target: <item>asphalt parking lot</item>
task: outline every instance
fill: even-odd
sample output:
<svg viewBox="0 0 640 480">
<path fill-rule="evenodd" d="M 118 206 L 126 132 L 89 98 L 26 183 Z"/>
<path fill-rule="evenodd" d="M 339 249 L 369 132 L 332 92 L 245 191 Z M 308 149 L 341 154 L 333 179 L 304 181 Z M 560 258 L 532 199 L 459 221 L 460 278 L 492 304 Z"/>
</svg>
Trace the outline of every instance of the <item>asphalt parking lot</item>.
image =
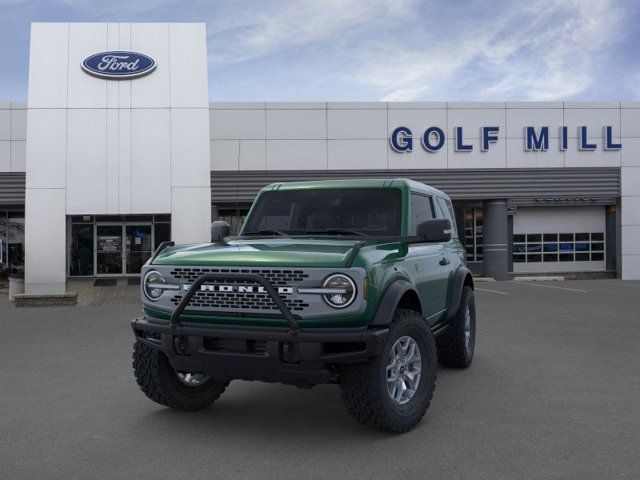
<svg viewBox="0 0 640 480">
<path fill-rule="evenodd" d="M 139 391 L 131 372 L 132 337 L 128 320 L 139 313 L 139 305 L 105 305 L 68 308 L 14 309 L 3 296 L 0 301 L 0 478 L 15 479 L 301 478 L 478 479 L 582 479 L 638 478 L 640 470 L 640 282 L 595 280 L 529 283 L 501 282 L 476 284 L 479 321 L 475 361 L 470 370 L 458 371 L 440 368 L 433 404 L 418 429 L 400 436 L 371 431 L 354 423 L 343 410 L 337 387 L 328 385 L 306 391 L 286 386 L 234 381 L 221 399 L 205 412 L 189 413 L 171 411 L 152 403 Z"/>
</svg>

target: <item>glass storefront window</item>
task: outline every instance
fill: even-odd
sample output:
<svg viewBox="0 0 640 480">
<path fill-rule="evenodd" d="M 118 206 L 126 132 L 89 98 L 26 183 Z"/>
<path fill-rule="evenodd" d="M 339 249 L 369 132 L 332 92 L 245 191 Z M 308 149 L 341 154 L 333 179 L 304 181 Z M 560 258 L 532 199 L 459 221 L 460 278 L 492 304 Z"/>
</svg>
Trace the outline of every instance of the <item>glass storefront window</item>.
<svg viewBox="0 0 640 480">
<path fill-rule="evenodd" d="M 131 274 L 140 273 L 142 265 L 151 257 L 153 248 L 152 241 L 152 225 L 146 225 L 135 226 L 128 225 L 125 227 L 126 249 L 126 273 Z"/>
<path fill-rule="evenodd" d="M 138 215 L 117 217 L 113 216 L 101 216 L 89 217 L 91 221 L 87 222 L 84 216 L 70 216 L 69 261 L 69 276 L 115 275 L 134 275 L 140 272 L 142 266 L 151 256 L 159 244 L 171 238 L 170 215 Z"/>
<path fill-rule="evenodd" d="M 163 242 L 170 241 L 171 237 L 171 228 L 170 223 L 155 223 L 155 227 L 154 250 Z"/>
<path fill-rule="evenodd" d="M 219 220 L 226 221 L 230 225 L 230 229 L 231 235 L 237 235 L 240 231 L 245 220 L 248 214 L 248 209 L 239 209 L 236 213 L 236 210 L 222 210 L 222 208 L 219 212 L 219 217 L 216 219 Z"/>
<path fill-rule="evenodd" d="M 123 258 L 122 254 L 123 250 L 122 225 L 96 225 L 96 256 L 97 274 L 110 275 L 121 275 L 123 272 Z"/>
<path fill-rule="evenodd" d="M 2 256 L 0 263 L 0 271 L 3 275 L 8 273 L 22 270 L 24 267 L 24 211 L 0 211 L 0 243 L 2 243 Z"/>
<path fill-rule="evenodd" d="M 94 224 L 72 224 L 70 255 L 71 262 L 70 267 L 70 275 L 76 276 L 94 275 L 94 260 L 93 256 L 94 244 Z"/>
<path fill-rule="evenodd" d="M 0 279 L 8 274 L 7 265 L 8 265 L 6 237 L 7 223 L 6 212 L 0 212 Z"/>
<path fill-rule="evenodd" d="M 483 262 L 483 212 L 482 208 L 464 208 L 464 244 L 466 252 L 466 260 L 470 262 Z"/>
</svg>

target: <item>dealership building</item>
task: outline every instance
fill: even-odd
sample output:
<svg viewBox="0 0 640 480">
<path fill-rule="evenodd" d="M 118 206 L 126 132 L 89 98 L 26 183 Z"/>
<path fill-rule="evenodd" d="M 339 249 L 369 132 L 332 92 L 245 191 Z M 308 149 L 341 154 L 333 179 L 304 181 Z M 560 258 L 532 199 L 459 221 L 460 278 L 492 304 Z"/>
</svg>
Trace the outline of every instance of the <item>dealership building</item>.
<svg viewBox="0 0 640 480">
<path fill-rule="evenodd" d="M 210 102 L 217 92 L 208 90 L 207 39 L 204 24 L 36 23 L 31 26 L 28 101 L 0 102 L 0 238 L 5 266 L 24 269 L 27 294 L 64 294 L 69 277 L 135 276 L 160 242 L 171 239 L 179 243 L 208 242 L 211 219 L 224 218 L 238 228 L 258 190 L 268 183 L 297 180 L 406 177 L 435 186 L 451 196 L 457 215 L 457 231 L 466 248 L 467 260 L 476 272 L 506 280 L 510 273 L 595 272 L 627 279 L 640 279 L 640 102 Z"/>
</svg>

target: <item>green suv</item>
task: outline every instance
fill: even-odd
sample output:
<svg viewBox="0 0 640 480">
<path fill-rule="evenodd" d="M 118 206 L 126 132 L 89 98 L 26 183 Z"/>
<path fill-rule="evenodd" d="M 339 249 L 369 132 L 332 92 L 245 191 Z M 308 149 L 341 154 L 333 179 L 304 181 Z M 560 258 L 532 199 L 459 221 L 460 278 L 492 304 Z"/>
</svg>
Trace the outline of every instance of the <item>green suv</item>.
<svg viewBox="0 0 640 480">
<path fill-rule="evenodd" d="M 464 250 L 457 237 L 452 202 L 443 192 L 408 179 L 348 180 L 271 184 L 260 191 L 238 236 L 229 238 L 229 226 L 223 222 L 212 223 L 212 243 L 176 246 L 171 243 L 162 244 L 142 270 L 141 296 L 146 315 L 131 322 L 135 337 L 133 367 L 138 384 L 147 396 L 159 404 L 182 410 L 205 409 L 222 394 L 230 381 L 236 379 L 286 383 L 305 388 L 324 383 L 338 383 L 346 409 L 358 422 L 384 430 L 402 432 L 412 429 L 423 417 L 433 396 L 438 362 L 449 367 L 464 368 L 470 366 L 474 352 L 476 320 L 473 279 L 464 262 Z"/>
</svg>

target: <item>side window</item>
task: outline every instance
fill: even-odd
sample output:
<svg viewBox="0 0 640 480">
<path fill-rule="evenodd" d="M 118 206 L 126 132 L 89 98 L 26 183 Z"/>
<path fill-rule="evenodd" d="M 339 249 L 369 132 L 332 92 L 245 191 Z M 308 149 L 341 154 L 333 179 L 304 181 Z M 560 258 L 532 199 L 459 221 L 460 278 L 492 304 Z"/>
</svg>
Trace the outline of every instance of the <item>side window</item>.
<svg viewBox="0 0 640 480">
<path fill-rule="evenodd" d="M 426 220 L 434 218 L 434 213 L 430 197 L 421 194 L 411 193 L 410 200 L 410 228 L 409 235 L 415 235 L 417 232 L 417 226 Z"/>
<path fill-rule="evenodd" d="M 452 238 L 458 238 L 454 211 L 451 202 L 440 197 L 436 197 L 436 202 L 439 208 L 442 217 L 447 218 L 450 220 L 452 227 Z"/>
</svg>

